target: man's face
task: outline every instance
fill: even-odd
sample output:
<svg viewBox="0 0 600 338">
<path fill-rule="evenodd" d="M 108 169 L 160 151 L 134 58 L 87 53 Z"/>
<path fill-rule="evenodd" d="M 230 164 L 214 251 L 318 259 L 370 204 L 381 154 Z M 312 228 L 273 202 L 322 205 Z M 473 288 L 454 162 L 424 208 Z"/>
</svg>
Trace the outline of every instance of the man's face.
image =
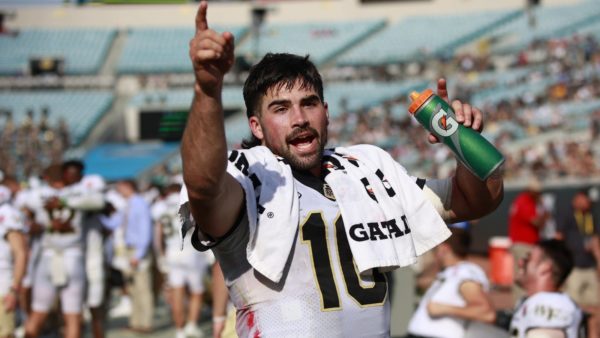
<svg viewBox="0 0 600 338">
<path fill-rule="evenodd" d="M 575 210 L 580 211 L 588 211 L 591 207 L 591 202 L 589 198 L 586 194 L 580 193 L 578 193 L 574 198 L 573 202 L 573 206 Z"/>
<path fill-rule="evenodd" d="M 126 183 L 120 181 L 115 185 L 115 189 L 121 196 L 126 198 L 130 195 L 128 193 L 129 191 L 129 190 Z"/>
<path fill-rule="evenodd" d="M 540 248 L 536 246 L 527 254 L 525 258 L 521 259 L 518 263 L 519 267 L 516 278 L 516 282 L 519 286 L 524 287 L 532 281 L 539 277 L 539 273 L 541 268 L 541 263 L 543 262 L 544 258 L 543 252 Z"/>
<path fill-rule="evenodd" d="M 290 90 L 283 85 L 280 89 L 276 86 L 270 90 L 262 97 L 259 116 L 252 116 L 249 121 L 251 129 L 257 138 L 274 153 L 288 160 L 291 166 L 297 169 L 316 171 L 320 170 L 321 161 L 324 147 L 327 141 L 328 112 L 327 105 L 323 103 L 314 89 L 301 88 L 298 81 Z"/>
<path fill-rule="evenodd" d="M 66 186 L 76 183 L 80 181 L 82 177 L 81 173 L 78 168 L 70 166 L 66 168 L 65 169 L 63 173 L 63 180 Z"/>
</svg>

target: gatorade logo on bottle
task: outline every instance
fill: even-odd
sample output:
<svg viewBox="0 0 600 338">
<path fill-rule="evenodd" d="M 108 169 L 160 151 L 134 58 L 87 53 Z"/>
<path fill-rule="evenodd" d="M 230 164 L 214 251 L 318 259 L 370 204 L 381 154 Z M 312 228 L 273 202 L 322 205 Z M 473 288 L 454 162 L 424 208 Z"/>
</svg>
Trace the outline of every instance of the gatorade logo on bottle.
<svg viewBox="0 0 600 338">
<path fill-rule="evenodd" d="M 448 137 L 454 134 L 458 130 L 459 126 L 458 122 L 455 120 L 453 116 L 449 115 L 445 110 L 441 109 L 441 105 L 439 104 L 435 108 L 436 113 L 432 116 L 431 125 L 432 129 L 438 134 L 443 137 Z"/>
<path fill-rule="evenodd" d="M 473 129 L 462 126 L 457 122 L 455 113 L 452 108 L 440 97 L 434 94 L 431 89 L 427 89 L 420 93 L 415 91 L 410 93 L 411 103 L 407 110 L 416 117 L 417 121 L 429 131 L 439 137 L 441 142 L 448 146 L 458 159 L 481 180 L 485 180 L 504 162 L 504 158 L 500 152 L 487 140 L 483 136 Z"/>
</svg>

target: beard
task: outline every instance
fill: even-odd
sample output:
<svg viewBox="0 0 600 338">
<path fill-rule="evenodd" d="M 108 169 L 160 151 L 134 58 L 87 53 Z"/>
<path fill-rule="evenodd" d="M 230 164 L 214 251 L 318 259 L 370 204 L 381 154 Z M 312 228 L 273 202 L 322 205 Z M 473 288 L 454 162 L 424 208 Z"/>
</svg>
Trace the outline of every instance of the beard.
<svg viewBox="0 0 600 338">
<path fill-rule="evenodd" d="M 293 169 L 304 171 L 307 171 L 321 166 L 322 159 L 325 145 L 327 142 L 327 130 L 325 129 L 321 135 L 313 127 L 302 127 L 294 130 L 286 139 L 286 142 L 281 147 L 277 147 L 270 141 L 268 137 L 265 137 L 265 144 L 272 152 L 286 160 Z M 307 132 L 311 133 L 314 137 L 317 144 L 317 150 L 312 153 L 300 156 L 292 152 L 291 146 L 288 141 L 294 138 L 298 135 Z"/>
</svg>

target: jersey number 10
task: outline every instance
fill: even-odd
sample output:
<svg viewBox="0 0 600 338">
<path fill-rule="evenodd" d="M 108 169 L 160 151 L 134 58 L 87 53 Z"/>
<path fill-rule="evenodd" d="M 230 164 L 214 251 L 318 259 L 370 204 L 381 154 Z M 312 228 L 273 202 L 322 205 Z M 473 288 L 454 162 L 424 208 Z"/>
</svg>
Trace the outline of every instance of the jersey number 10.
<svg viewBox="0 0 600 338">
<path fill-rule="evenodd" d="M 328 311 L 341 309 L 340 299 L 334 276 L 331 258 L 328 247 L 327 234 L 327 229 L 322 213 L 311 213 L 300 228 L 302 243 L 308 243 L 315 275 L 321 296 L 322 310 Z M 342 218 L 338 217 L 335 223 L 335 241 L 338 253 L 338 258 L 348 295 L 362 307 L 383 305 L 387 292 L 387 281 L 384 275 L 376 270 L 373 270 L 373 282 L 366 286 L 361 285 L 360 277 L 355 267 L 351 250 L 346 236 Z"/>
</svg>

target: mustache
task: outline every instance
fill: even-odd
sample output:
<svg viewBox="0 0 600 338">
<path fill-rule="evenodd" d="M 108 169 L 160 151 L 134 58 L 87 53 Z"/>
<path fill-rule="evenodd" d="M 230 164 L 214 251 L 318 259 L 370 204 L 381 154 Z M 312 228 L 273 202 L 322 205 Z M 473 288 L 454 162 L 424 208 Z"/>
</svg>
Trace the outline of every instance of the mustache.
<svg viewBox="0 0 600 338">
<path fill-rule="evenodd" d="M 303 134 L 310 134 L 313 138 L 318 138 L 318 134 L 317 130 L 309 126 L 304 126 L 306 127 L 299 127 L 295 129 L 286 137 L 286 141 L 289 142 Z"/>
</svg>

